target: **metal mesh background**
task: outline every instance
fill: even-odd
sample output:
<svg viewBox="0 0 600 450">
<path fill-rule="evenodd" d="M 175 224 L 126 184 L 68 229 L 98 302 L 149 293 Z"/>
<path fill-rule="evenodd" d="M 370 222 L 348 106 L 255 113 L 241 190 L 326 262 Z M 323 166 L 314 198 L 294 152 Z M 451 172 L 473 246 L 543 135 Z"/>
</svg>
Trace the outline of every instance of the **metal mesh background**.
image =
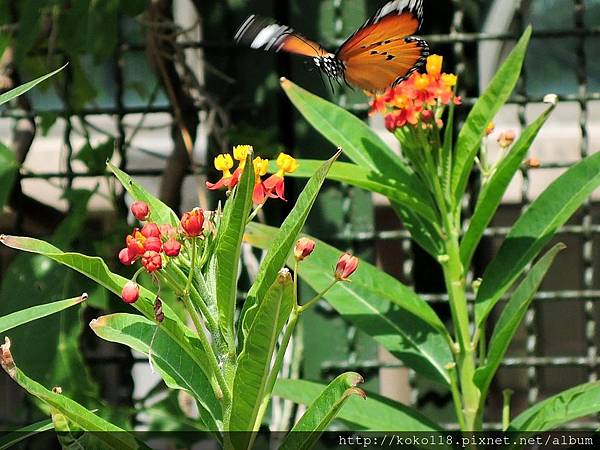
<svg viewBox="0 0 600 450">
<path fill-rule="evenodd" d="M 599 241 L 598 211 L 590 200 L 558 235 L 567 241 L 577 280 L 561 280 L 561 260 L 557 260 L 558 269 L 550 274 L 560 279 L 544 286 L 527 314 L 523 331 L 505 361 L 490 401 L 491 426 L 497 426 L 498 399 L 502 388 L 511 386 L 517 390 L 517 410 L 535 402 L 562 387 L 597 379 L 599 359 L 597 355 L 598 337 L 596 330 L 599 317 L 595 302 L 600 298 L 597 249 Z M 376 223 L 356 223 L 356 190 L 343 186 L 336 189 L 335 199 L 341 199 L 343 226 L 323 237 L 343 247 L 364 249 L 367 255 L 376 259 L 390 272 L 423 293 L 423 297 L 443 313 L 446 297 L 438 291 L 439 276 L 432 264 L 412 244 L 407 234 L 382 205 L 376 208 Z M 424 37 L 436 52 L 444 54 L 460 78 L 464 105 L 472 105 L 478 95 L 476 50 L 478 43 L 484 41 L 512 42 L 519 36 L 526 23 L 530 1 L 505 0 L 519 6 L 511 32 L 480 34 L 476 21 L 482 6 L 474 0 L 426 1 L 426 17 L 433 25 L 425 30 Z M 580 129 L 579 157 L 584 157 L 595 149 L 590 148 L 588 109 L 591 102 L 600 99 L 600 93 L 589 87 L 589 48 L 600 34 L 600 25 L 586 22 L 586 2 L 582 0 L 563 0 L 572 4 L 572 14 L 560 29 L 534 31 L 533 41 L 558 45 L 567 40 L 574 39 L 574 65 L 565 65 L 564 70 L 573 72 L 577 81 L 577 89 L 559 94 L 560 101 L 578 104 L 579 114 L 571 118 Z M 137 177 L 153 177 L 160 174 L 160 168 L 133 169 L 129 166 L 124 123 L 131 114 L 150 114 L 171 113 L 170 107 L 163 102 L 128 107 L 124 99 L 124 63 L 132 54 L 144 52 L 144 44 L 124 42 L 121 35 L 112 63 L 113 98 L 105 104 L 76 112 L 78 117 L 110 116 L 114 121 L 121 167 Z M 402 366 L 393 362 L 384 363 L 372 349 L 365 351 L 359 333 L 352 327 L 344 327 L 345 360 L 323 360 L 319 362 L 321 374 L 328 375 L 350 369 L 373 374 Z M 485 263 L 509 230 L 508 226 L 533 199 L 530 189 L 531 170 L 523 168 L 522 172 L 520 204 L 506 206 L 500 213 L 501 219 L 486 231 L 487 242 L 479 253 L 473 273 L 479 276 Z M 100 174 L 77 173 L 71 162 L 73 154 L 71 118 L 75 114 L 69 104 L 51 111 L 60 114 L 66 121 L 63 137 L 65 151 L 62 155 L 64 171 L 23 173 L 25 179 L 59 180 L 62 185 L 70 186 L 81 178 L 95 177 Z M 423 409 L 435 408 L 449 411 L 450 395 L 408 373 L 408 400 Z M 323 43 L 333 48 L 346 35 L 345 22 L 349 5 L 361 3 L 348 0 L 324 0 L 311 2 L 332 11 L 336 20 L 328 24 L 333 30 L 321 30 L 328 39 Z M 311 11 L 302 7 L 302 2 L 265 2 L 260 7 L 282 20 L 293 16 L 298 23 L 292 23 L 299 29 L 312 27 Z M 565 330 L 547 328 L 548 318 L 555 317 L 563 308 L 569 310 L 576 343 L 570 350 L 556 355 L 551 345 Z M 211 37 L 204 41 L 181 43 L 184 48 L 206 50 L 209 63 L 213 51 L 225 52 L 230 60 L 249 50 L 234 48 L 229 40 Z M 528 104 L 541 102 L 540 96 L 527 91 L 527 69 L 520 84 L 510 103 L 517 106 L 518 123 L 526 125 Z M 218 5 L 241 16 L 254 12 L 252 2 L 230 5 L 215 1 L 210 8 Z M 366 105 L 342 93 L 336 100 L 358 114 L 365 115 Z M 275 67 L 279 76 L 296 74 L 287 55 L 279 55 Z M 286 123 L 279 123 L 280 139 L 287 146 L 297 146 L 300 140 L 290 135 Z M 542 161 L 539 171 L 568 167 L 573 161 Z M 23 117 L 21 111 L 2 109 L 1 116 L 7 118 Z M 371 2 L 363 8 L 366 15 L 382 2 Z M 598 428 L 600 422 L 590 421 L 576 426 Z M 235 28 L 237 24 L 223 22 L 224 31 Z M 331 319 L 330 312 L 322 306 L 321 314 Z M 472 204 L 466 200 L 465 212 L 467 217 Z M 100 363 L 120 362 L 101 358 Z M 230 14 L 223 14 L 223 21 L 231 20 Z M 368 249 L 379 249 L 377 255 L 370 253 Z M 291 106 L 283 106 L 284 110 L 291 114 Z M 468 108 L 462 108 L 463 118 Z"/>
</svg>

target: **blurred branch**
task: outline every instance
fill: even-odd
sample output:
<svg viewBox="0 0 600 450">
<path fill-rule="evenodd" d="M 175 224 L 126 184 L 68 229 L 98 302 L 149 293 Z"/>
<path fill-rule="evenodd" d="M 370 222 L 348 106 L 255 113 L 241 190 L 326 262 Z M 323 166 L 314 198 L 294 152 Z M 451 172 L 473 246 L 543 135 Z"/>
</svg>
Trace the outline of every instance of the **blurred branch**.
<svg viewBox="0 0 600 450">
<path fill-rule="evenodd" d="M 177 212 L 180 208 L 182 185 L 186 174 L 190 168 L 192 161 L 193 144 L 196 137 L 199 120 L 190 88 L 178 72 L 175 61 L 172 57 L 176 52 L 175 36 L 168 31 L 169 27 L 159 25 L 173 23 L 172 0 L 155 0 L 149 4 L 147 14 L 149 23 L 155 24 L 148 29 L 147 38 L 148 50 L 147 54 L 151 64 L 155 69 L 166 91 L 173 108 L 175 121 L 171 131 L 175 147 L 167 162 L 159 193 L 161 199 Z"/>
</svg>

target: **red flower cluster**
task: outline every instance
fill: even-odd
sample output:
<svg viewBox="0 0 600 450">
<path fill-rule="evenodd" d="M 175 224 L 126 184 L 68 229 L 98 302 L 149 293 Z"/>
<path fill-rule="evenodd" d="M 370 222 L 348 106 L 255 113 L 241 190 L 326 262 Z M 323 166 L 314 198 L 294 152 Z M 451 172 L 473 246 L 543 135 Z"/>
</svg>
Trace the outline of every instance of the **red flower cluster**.
<svg viewBox="0 0 600 450">
<path fill-rule="evenodd" d="M 167 224 L 158 225 L 152 222 L 146 222 L 141 229 L 136 228 L 125 238 L 126 247 L 120 250 L 118 257 L 121 263 L 129 266 L 140 260 L 143 267 L 148 273 L 153 273 L 163 268 L 164 261 L 163 256 L 173 258 L 179 256 L 182 248 L 182 240 L 202 236 L 204 228 L 204 213 L 202 209 L 196 207 L 194 210 L 184 213 L 181 220 L 179 229 Z M 139 298 L 139 287 L 135 281 L 136 276 L 124 286 L 122 292 L 122 299 L 127 303 L 134 303 Z M 146 202 L 134 202 L 131 207 L 131 211 L 136 218 L 149 218 L 150 210 Z"/>
<path fill-rule="evenodd" d="M 455 96 L 454 89 L 457 79 L 456 75 L 441 73 L 442 57 L 437 55 L 430 55 L 427 61 L 427 73 L 422 74 L 417 72 L 413 73 L 408 79 L 389 89 L 384 94 L 375 96 L 371 104 L 370 115 L 379 112 L 384 113 L 386 128 L 392 132 L 398 128 L 408 125 L 416 126 L 420 123 L 426 127 L 435 122 L 439 126 L 443 125 L 440 118 L 444 106 L 452 102 L 458 105 L 461 101 L 460 97 Z"/>
</svg>

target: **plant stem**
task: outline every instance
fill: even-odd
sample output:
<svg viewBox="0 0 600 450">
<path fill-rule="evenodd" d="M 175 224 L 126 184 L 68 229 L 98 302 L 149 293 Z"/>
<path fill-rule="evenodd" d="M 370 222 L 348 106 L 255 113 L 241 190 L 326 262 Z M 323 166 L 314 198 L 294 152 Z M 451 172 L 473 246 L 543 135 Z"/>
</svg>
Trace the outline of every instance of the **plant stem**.
<svg viewBox="0 0 600 450">
<path fill-rule="evenodd" d="M 196 241 L 197 237 L 196 239 L 195 237 L 191 239 L 192 250 L 191 257 L 191 262 L 190 269 L 185 289 L 185 295 L 189 295 L 189 293 L 192 283 L 192 279 L 194 271 L 196 264 L 196 252 L 197 248 Z"/>
<path fill-rule="evenodd" d="M 325 289 L 316 295 L 309 301 L 305 304 L 303 305 L 298 307 L 298 314 L 300 314 L 307 310 L 309 308 L 325 295 L 339 280 L 335 279 L 334 279 Z"/>
<path fill-rule="evenodd" d="M 446 247 L 447 261 L 442 265 L 451 308 L 454 312 L 453 319 L 460 351 L 456 358 L 462 395 L 462 404 L 464 415 L 464 422 L 463 431 L 475 431 L 479 406 L 480 392 L 473 380 L 475 369 L 475 353 L 470 339 L 468 306 L 465 291 L 464 271 L 461 260 L 458 238 L 458 230 L 454 223 L 452 212 L 445 215 L 445 226 L 448 236 Z"/>
<path fill-rule="evenodd" d="M 509 389 L 505 389 L 502 393 L 503 397 L 502 420 L 502 431 L 506 431 L 508 429 L 510 422 L 510 403 L 513 391 Z"/>
<path fill-rule="evenodd" d="M 449 373 L 450 381 L 451 392 L 455 409 L 455 413 L 460 427 L 463 430 L 465 425 L 463 412 L 461 408 L 461 399 L 460 390 L 458 384 L 457 373 L 456 368 L 456 364 L 452 362 L 447 364 L 446 367 Z"/>
</svg>

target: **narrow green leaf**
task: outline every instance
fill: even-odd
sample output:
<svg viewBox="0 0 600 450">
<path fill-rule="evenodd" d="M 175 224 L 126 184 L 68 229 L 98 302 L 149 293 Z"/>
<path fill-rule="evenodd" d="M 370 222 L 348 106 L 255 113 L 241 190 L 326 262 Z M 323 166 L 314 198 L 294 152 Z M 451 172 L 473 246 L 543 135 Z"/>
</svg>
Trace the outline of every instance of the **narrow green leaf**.
<svg viewBox="0 0 600 450">
<path fill-rule="evenodd" d="M 352 397 L 342 406 L 337 417 L 342 420 L 350 423 L 353 429 L 359 428 L 364 430 L 379 431 L 411 431 L 418 432 L 441 431 L 442 427 L 429 419 L 414 409 L 403 404 L 378 395 L 367 391 L 367 399 Z M 326 386 L 320 383 L 304 380 L 278 379 L 274 389 L 273 394 L 300 404 L 309 405 L 313 403 L 324 390 Z"/>
<path fill-rule="evenodd" d="M 0 142 L 0 212 L 2 211 L 8 199 L 18 172 L 18 165 L 13 153 L 10 149 Z"/>
<path fill-rule="evenodd" d="M 6 450 L 11 448 L 20 442 L 42 432 L 52 430 L 54 426 L 50 418 L 21 428 L 4 435 L 0 439 L 0 450 Z"/>
<path fill-rule="evenodd" d="M 530 125 L 526 128 L 497 168 L 494 174 L 482 190 L 478 198 L 476 207 L 467 230 L 460 244 L 461 259 L 464 267 L 470 267 L 472 257 L 481 239 L 486 228 L 491 221 L 514 175 L 519 168 L 526 154 L 538 133 L 554 109 L 554 104 L 542 114 Z"/>
<path fill-rule="evenodd" d="M 497 255 L 487 267 L 476 298 L 475 313 L 477 326 L 481 325 L 498 300 L 511 285 L 529 263 L 549 241 L 559 229 L 600 184 L 600 152 L 584 159 L 571 167 L 553 182 L 527 209 L 516 222 L 504 241 Z"/>
<path fill-rule="evenodd" d="M 363 390 L 355 386 L 364 382 L 362 376 L 357 373 L 351 372 L 347 372 L 339 376 L 326 386 L 316 399 L 310 403 L 310 405 L 303 415 L 286 437 L 280 448 L 282 450 L 309 450 L 315 445 L 320 437 L 345 403 L 352 395 L 357 395 L 364 399 L 367 397 Z"/>
<path fill-rule="evenodd" d="M 147 319 L 142 316 L 122 313 L 100 316 L 90 322 L 91 329 L 100 337 L 108 341 L 120 343 L 146 355 L 151 354 L 152 366 L 158 370 L 162 378 L 170 388 L 186 390 L 203 406 L 201 414 L 203 423 L 207 425 L 212 432 L 221 428 L 222 414 L 221 405 L 215 396 L 209 380 L 193 359 L 183 350 L 173 338 L 154 322 Z M 194 342 L 194 346 L 200 346 L 200 342 Z"/>
<path fill-rule="evenodd" d="M 81 273 L 117 295 L 120 295 L 121 289 L 129 280 L 119 275 L 110 272 L 104 261 L 100 258 L 87 256 L 76 253 L 65 253 L 50 244 L 43 241 L 31 238 L 1 235 L 0 239 L 1 243 L 15 249 L 43 255 Z M 209 378 L 215 392 L 220 392 L 214 374 L 210 374 L 210 367 L 206 355 L 201 351 L 201 347 L 194 341 L 195 337 L 192 332 L 178 317 L 167 304 L 163 304 L 163 310 L 165 318 L 161 325 L 162 329 L 187 353 L 206 374 Z M 156 294 L 141 286 L 140 299 L 131 305 L 142 312 L 147 319 L 154 320 L 154 311 L 153 307 Z"/>
<path fill-rule="evenodd" d="M 392 201 L 391 205 L 394 211 L 404 224 L 404 228 L 409 232 L 412 239 L 435 259 L 440 255 L 444 253 L 443 247 L 443 243 L 439 234 L 431 222 L 426 220 L 405 206 L 396 202 Z"/>
<path fill-rule="evenodd" d="M 21 95 L 25 93 L 40 83 L 51 77 L 63 69 L 66 65 L 66 64 L 56 70 L 38 78 L 15 88 L 1 95 L 0 96 L 0 105 L 4 104 Z"/>
<path fill-rule="evenodd" d="M 352 283 L 339 283 L 326 294 L 325 299 L 347 320 L 368 334 L 406 364 L 420 373 L 444 384 L 449 384 L 449 377 L 445 365 L 453 359 L 447 343 L 449 339 L 447 331 L 442 322 L 430 306 L 413 291 L 392 277 L 362 260 L 357 270 L 352 276 Z M 298 272 L 301 278 L 319 293 L 333 281 L 333 268 L 342 252 L 312 237 L 317 244 L 311 256 L 302 262 Z M 254 223 L 247 228 L 246 240 L 252 245 L 264 249 L 269 247 L 270 238 L 277 229 Z M 292 256 L 287 264 L 293 264 Z"/>
<path fill-rule="evenodd" d="M 119 181 L 135 201 L 145 201 L 150 206 L 150 218 L 155 222 L 161 224 L 169 224 L 176 227 L 179 225 L 179 220 L 176 214 L 165 204 L 154 196 L 149 193 L 140 185 L 136 182 L 127 174 L 111 163 L 107 161 L 107 166 L 115 175 Z"/>
<path fill-rule="evenodd" d="M 343 148 L 344 152 L 353 162 L 362 167 L 387 174 L 393 174 L 398 170 L 409 171 L 401 160 L 365 122 L 342 108 L 315 95 L 303 89 L 286 79 L 282 79 L 281 84 L 284 91 L 293 104 L 310 124 L 324 137 L 335 146 Z"/>
<path fill-rule="evenodd" d="M 541 432 L 557 428 L 564 424 L 583 417 L 600 412 L 600 382 L 593 382 L 577 386 L 550 397 L 538 403 L 526 410 L 514 419 L 510 424 L 508 431 L 531 432 Z"/>
<path fill-rule="evenodd" d="M 251 153 L 247 157 L 247 163 L 232 198 L 227 199 L 223 219 L 219 226 L 218 242 L 216 247 L 217 269 L 219 276 L 217 280 L 217 303 L 219 314 L 219 325 L 226 340 L 234 347 L 234 315 L 236 303 L 238 275 L 242 240 L 247 221 L 252 207 L 252 197 L 255 179 Z"/>
<path fill-rule="evenodd" d="M 427 190 L 418 179 L 399 170 L 393 178 L 386 176 L 374 171 L 351 163 L 335 162 L 327 175 L 327 179 L 343 182 L 366 190 L 384 195 L 389 199 L 410 209 L 429 221 L 436 222 L 437 218 L 435 211 L 431 205 L 431 199 L 426 195 Z M 289 176 L 304 178 L 312 176 L 321 165 L 323 161 L 313 160 L 298 160 L 300 165 L 297 171 Z M 275 169 L 272 164 L 271 170 Z"/>
<path fill-rule="evenodd" d="M 10 342 L 7 337 L 0 351 L 0 362 L 2 367 L 13 380 L 31 394 L 47 405 L 59 411 L 67 418 L 82 429 L 87 431 L 98 432 L 97 436 L 103 441 L 107 448 L 119 450 L 147 448 L 137 441 L 134 436 L 124 430 L 94 414 L 80 404 L 61 394 L 49 390 L 40 384 L 26 376 L 13 362 L 10 352 Z"/>
<path fill-rule="evenodd" d="M 510 344 L 519 325 L 526 313 L 528 308 L 544 277 L 558 253 L 565 248 L 564 244 L 559 243 L 546 253 L 533 267 L 511 296 L 495 326 L 490 342 L 486 363 L 477 369 L 474 376 L 474 381 L 482 393 L 481 398 L 485 398 L 490 384 Z"/>
<path fill-rule="evenodd" d="M 460 132 L 455 145 L 454 160 L 454 165 L 452 169 L 452 188 L 455 204 L 460 204 L 476 155 L 480 147 L 482 138 L 488 125 L 510 96 L 519 79 L 527 48 L 532 31 L 531 27 L 528 27 L 515 47 L 499 69 L 487 88 L 474 105 L 465 122 Z"/>
<path fill-rule="evenodd" d="M 0 317 L 0 333 L 18 326 L 61 311 L 75 305 L 79 304 L 87 299 L 87 294 L 83 294 L 82 296 L 65 300 L 35 306 Z"/>
<path fill-rule="evenodd" d="M 339 150 L 332 158 L 325 162 L 309 180 L 298 198 L 294 207 L 288 215 L 277 232 L 272 235 L 272 240 L 268 252 L 260 266 L 256 279 L 249 291 L 240 318 L 241 327 L 243 333 L 238 335 L 241 345 L 247 334 L 247 330 L 251 323 L 257 301 L 263 298 L 270 287 L 274 282 L 280 269 L 285 265 L 287 257 L 291 250 L 307 218 L 330 168 L 333 163 L 340 155 Z"/>
<path fill-rule="evenodd" d="M 252 322 L 242 351 L 239 357 L 233 385 L 233 396 L 229 426 L 230 431 L 243 433 L 234 433 L 230 436 L 237 450 L 250 448 L 255 437 L 253 432 L 257 431 L 259 426 L 259 411 L 265 396 L 271 395 L 267 390 L 267 380 L 270 373 L 272 360 L 278 338 L 292 311 L 294 288 L 289 272 L 286 268 L 284 273 L 279 275 L 278 279 L 267 292 L 265 297 L 259 300 L 257 311 Z"/>
</svg>

